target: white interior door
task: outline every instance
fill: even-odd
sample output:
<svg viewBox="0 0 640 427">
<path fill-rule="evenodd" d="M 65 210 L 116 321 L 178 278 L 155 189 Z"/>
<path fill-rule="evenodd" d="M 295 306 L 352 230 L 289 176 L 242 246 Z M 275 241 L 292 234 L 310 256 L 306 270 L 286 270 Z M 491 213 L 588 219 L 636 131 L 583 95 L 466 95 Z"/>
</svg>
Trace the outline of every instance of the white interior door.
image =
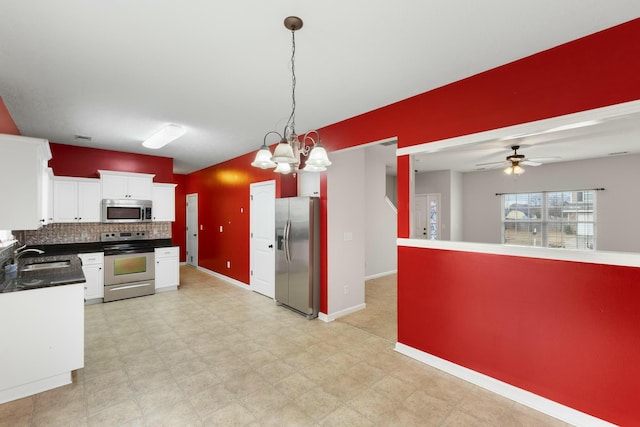
<svg viewBox="0 0 640 427">
<path fill-rule="evenodd" d="M 187 236 L 186 240 L 187 244 L 186 252 L 187 264 L 197 267 L 198 263 L 198 194 L 188 194 L 186 198 Z"/>
<path fill-rule="evenodd" d="M 275 180 L 250 184 L 250 285 L 251 289 L 271 298 L 275 297 L 275 253 L 274 249 L 275 233 Z"/>
<path fill-rule="evenodd" d="M 413 234 L 413 238 L 427 238 L 428 228 L 428 216 L 427 195 L 421 194 L 416 194 L 414 201 L 415 201 L 414 208 L 414 219 L 413 223 L 414 227 Z"/>
</svg>

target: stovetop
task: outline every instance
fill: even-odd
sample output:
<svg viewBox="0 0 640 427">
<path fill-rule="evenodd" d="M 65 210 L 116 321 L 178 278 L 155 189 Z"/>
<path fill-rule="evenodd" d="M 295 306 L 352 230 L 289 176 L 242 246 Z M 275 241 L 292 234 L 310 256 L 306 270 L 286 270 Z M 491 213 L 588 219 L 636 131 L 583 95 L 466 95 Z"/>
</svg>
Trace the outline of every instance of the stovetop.
<svg viewBox="0 0 640 427">
<path fill-rule="evenodd" d="M 126 253 L 133 250 L 152 251 L 157 248 L 174 246 L 171 238 L 154 239 L 149 237 L 145 232 L 145 236 L 141 238 L 134 237 L 130 240 L 123 240 L 119 238 L 112 241 L 103 241 L 104 236 L 101 236 L 101 241 L 97 242 L 35 245 L 30 245 L 27 247 L 44 250 L 47 255 L 59 255 L 85 253 L 100 252 L 105 251 L 106 256 L 108 251 L 111 253 Z M 26 253 L 23 258 L 30 257 L 31 253 Z M 117 235 L 119 233 L 112 233 Z M 36 256 L 34 252 L 33 256 Z"/>
</svg>

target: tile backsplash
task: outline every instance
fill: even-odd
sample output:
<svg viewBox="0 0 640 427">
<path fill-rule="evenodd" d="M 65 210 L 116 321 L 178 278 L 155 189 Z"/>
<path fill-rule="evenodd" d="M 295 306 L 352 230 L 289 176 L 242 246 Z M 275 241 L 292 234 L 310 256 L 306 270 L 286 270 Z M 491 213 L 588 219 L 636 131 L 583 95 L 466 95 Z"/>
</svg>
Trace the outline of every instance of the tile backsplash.
<svg viewBox="0 0 640 427">
<path fill-rule="evenodd" d="M 172 237 L 171 230 L 171 222 L 152 222 L 150 223 L 114 224 L 96 223 L 57 223 L 46 225 L 37 230 L 22 230 L 18 231 L 14 230 L 13 233 L 22 244 L 33 245 L 54 244 L 100 242 L 100 234 L 106 232 L 130 232 L 145 231 L 150 239 L 164 239 Z"/>
</svg>

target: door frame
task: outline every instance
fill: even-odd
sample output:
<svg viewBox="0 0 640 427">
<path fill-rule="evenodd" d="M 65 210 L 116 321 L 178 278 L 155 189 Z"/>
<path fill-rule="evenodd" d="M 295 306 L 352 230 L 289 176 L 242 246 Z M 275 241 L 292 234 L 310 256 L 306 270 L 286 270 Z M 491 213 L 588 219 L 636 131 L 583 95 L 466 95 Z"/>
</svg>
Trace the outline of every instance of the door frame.
<svg viewBox="0 0 640 427">
<path fill-rule="evenodd" d="M 186 263 L 191 266 L 198 267 L 198 249 L 199 241 L 198 234 L 199 230 L 198 223 L 199 223 L 198 216 L 198 193 L 186 194 L 186 242 Z M 191 247 L 189 235 L 193 232 L 190 228 L 195 228 L 195 239 L 192 240 L 193 247 Z M 190 218 L 194 217 L 194 224 L 190 224 Z M 190 208 L 192 211 L 193 216 L 190 216 Z"/>
</svg>

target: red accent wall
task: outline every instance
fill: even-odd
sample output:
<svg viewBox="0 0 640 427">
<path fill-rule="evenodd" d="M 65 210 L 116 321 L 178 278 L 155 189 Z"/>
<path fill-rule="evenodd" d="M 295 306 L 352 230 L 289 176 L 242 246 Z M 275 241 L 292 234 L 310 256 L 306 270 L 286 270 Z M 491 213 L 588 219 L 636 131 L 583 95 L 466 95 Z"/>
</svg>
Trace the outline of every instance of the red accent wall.
<svg viewBox="0 0 640 427">
<path fill-rule="evenodd" d="M 180 261 L 184 262 L 186 258 L 186 237 L 185 233 L 186 221 L 186 204 L 185 199 L 186 175 L 173 175 L 173 159 L 171 158 L 130 153 L 54 143 L 50 143 L 53 158 L 48 162 L 56 176 L 66 176 L 92 178 L 99 177 L 98 170 L 109 170 L 127 172 L 155 174 L 154 182 L 169 183 L 177 184 L 175 195 L 176 205 L 176 220 L 172 224 L 172 242 L 180 247 Z"/>
<path fill-rule="evenodd" d="M 398 271 L 398 341 L 413 347 L 590 414 L 623 425 L 637 425 L 640 415 L 637 400 L 640 394 L 640 341 L 638 330 L 640 323 L 640 269 L 633 268 L 451 251 L 400 247 Z"/>
<path fill-rule="evenodd" d="M 52 158 L 48 163 L 56 176 L 67 176 L 93 178 L 99 177 L 98 170 L 108 170 L 139 173 L 155 174 L 154 182 L 173 183 L 173 158 L 122 152 L 54 143 L 50 142 Z"/>
<path fill-rule="evenodd" d="M 250 261 L 249 241 L 250 219 L 250 183 L 276 180 L 276 197 L 288 197 L 297 195 L 296 180 L 290 175 L 284 176 L 274 173 L 272 169 L 264 170 L 249 166 L 255 156 L 255 151 L 217 165 L 189 174 L 186 180 L 186 194 L 198 193 L 198 213 L 199 223 L 202 227 L 198 237 L 198 265 L 205 268 L 249 285 Z M 231 267 L 227 269 L 227 261 L 231 262 Z M 219 232 L 221 225 L 224 232 Z"/>
<path fill-rule="evenodd" d="M 16 135 L 20 135 L 20 132 L 15 123 L 1 97 L 0 98 L 0 133 Z"/>
</svg>

